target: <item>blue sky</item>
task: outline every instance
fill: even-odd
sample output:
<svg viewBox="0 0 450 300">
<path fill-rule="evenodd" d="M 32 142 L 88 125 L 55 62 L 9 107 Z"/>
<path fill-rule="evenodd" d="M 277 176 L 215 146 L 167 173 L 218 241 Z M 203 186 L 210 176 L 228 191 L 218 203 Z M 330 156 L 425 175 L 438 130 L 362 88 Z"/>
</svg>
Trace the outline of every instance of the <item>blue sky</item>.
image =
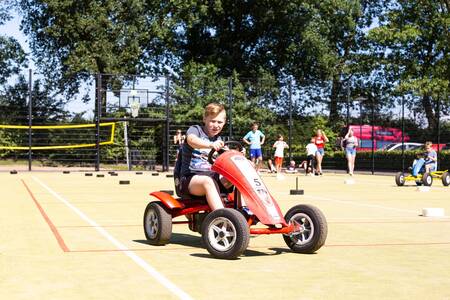
<svg viewBox="0 0 450 300">
<path fill-rule="evenodd" d="M 36 69 L 27 38 L 20 30 L 20 18 L 14 11 L 12 14 L 13 18 L 5 23 L 4 25 L 0 25 L 0 35 L 3 35 L 13 37 L 19 42 L 24 50 L 28 55 L 28 67 L 34 70 Z M 87 105 L 78 100 L 73 100 L 75 101 L 69 103 L 66 107 L 69 111 L 73 112 L 92 111 L 92 105 Z M 26 77 L 28 77 L 28 70 L 23 69 L 23 74 L 26 74 Z M 89 118 L 93 117 L 91 113 L 84 115 Z M 8 83 L 13 84 L 14 82 L 14 78 Z"/>
</svg>

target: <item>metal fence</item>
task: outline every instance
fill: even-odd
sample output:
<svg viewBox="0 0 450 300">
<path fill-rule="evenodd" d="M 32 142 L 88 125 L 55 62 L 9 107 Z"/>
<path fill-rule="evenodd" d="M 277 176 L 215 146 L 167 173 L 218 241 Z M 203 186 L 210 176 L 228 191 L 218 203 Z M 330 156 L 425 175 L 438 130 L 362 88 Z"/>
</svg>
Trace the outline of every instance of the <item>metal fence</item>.
<svg viewBox="0 0 450 300">
<path fill-rule="evenodd" d="M 323 164 L 324 168 L 345 170 L 346 164 L 340 145 L 340 140 L 350 126 L 360 141 L 356 169 L 374 172 L 383 171 L 406 170 L 416 151 L 420 151 L 420 145 L 430 140 L 437 146 L 440 168 L 449 168 L 450 126 L 448 115 L 448 101 L 438 100 L 434 105 L 436 116 L 436 126 L 428 126 L 421 111 L 415 110 L 408 106 L 407 95 L 400 96 L 387 104 L 371 94 L 354 96 L 348 89 L 333 103 L 325 96 L 312 100 L 305 87 L 288 80 L 279 85 L 262 79 L 234 78 L 202 78 L 199 86 L 176 78 L 129 75 L 95 74 L 89 77 L 84 86 L 84 92 L 67 99 L 64 95 L 45 90 L 39 75 L 30 71 L 0 90 L 0 162 L 5 166 L 18 169 L 58 168 L 65 167 L 100 170 L 109 169 L 158 169 L 167 170 L 174 164 L 178 146 L 174 144 L 173 137 L 178 129 L 185 133 L 189 125 L 201 123 L 201 116 L 190 113 L 193 108 L 212 100 L 224 103 L 227 108 L 228 121 L 223 131 L 227 139 L 240 140 L 250 129 L 251 121 L 260 122 L 260 128 L 266 135 L 266 142 L 263 146 L 264 158 L 270 158 L 273 154 L 273 146 L 278 134 L 283 134 L 290 147 L 286 152 L 286 161 L 294 160 L 298 163 L 306 158 L 305 147 L 317 127 L 323 129 L 330 137 Z M 330 108 L 336 111 L 330 120 Z"/>
</svg>

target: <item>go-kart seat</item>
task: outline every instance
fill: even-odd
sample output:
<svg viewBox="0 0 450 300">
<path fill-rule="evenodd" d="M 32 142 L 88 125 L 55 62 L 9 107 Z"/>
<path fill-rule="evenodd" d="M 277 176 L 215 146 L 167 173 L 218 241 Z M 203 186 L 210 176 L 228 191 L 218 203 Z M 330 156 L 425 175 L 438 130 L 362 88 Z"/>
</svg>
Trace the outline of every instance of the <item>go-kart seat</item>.
<svg viewBox="0 0 450 300">
<path fill-rule="evenodd" d="M 180 149 L 178 153 L 173 175 L 176 195 L 182 199 L 183 200 L 188 200 L 205 201 L 206 203 L 206 196 L 197 196 L 189 194 L 183 194 L 181 191 L 180 181 L 181 173 L 182 157 L 181 152 L 182 154 L 182 149 Z M 231 191 L 226 191 L 226 192 L 221 190 L 220 194 L 221 198 L 227 198 L 228 194 Z"/>
</svg>

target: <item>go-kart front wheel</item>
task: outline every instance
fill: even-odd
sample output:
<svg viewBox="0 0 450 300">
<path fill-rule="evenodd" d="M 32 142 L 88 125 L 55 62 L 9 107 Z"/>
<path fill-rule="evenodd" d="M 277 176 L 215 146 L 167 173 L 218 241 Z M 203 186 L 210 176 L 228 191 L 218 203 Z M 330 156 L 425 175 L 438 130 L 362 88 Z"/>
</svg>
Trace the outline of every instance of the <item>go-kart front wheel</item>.
<svg viewBox="0 0 450 300">
<path fill-rule="evenodd" d="M 403 186 L 405 183 L 405 176 L 403 172 L 398 172 L 395 177 L 395 181 L 397 185 L 398 186 Z"/>
<path fill-rule="evenodd" d="M 309 205 L 296 205 L 287 212 L 285 218 L 286 222 L 296 221 L 300 225 L 301 229 L 300 231 L 294 232 L 288 235 L 282 235 L 286 243 L 294 252 L 301 253 L 314 253 L 324 245 L 327 235 L 327 224 L 326 219 L 322 212 L 316 207 Z"/>
<path fill-rule="evenodd" d="M 154 245 L 164 245 L 168 243 L 171 237 L 172 231 L 172 216 L 163 208 L 163 204 L 159 201 L 155 201 L 148 204 L 145 210 L 143 223 L 145 235 L 149 244 Z"/>
<path fill-rule="evenodd" d="M 442 175 L 442 184 L 445 186 L 449 186 L 450 184 L 450 176 L 449 172 L 444 172 Z"/>
<path fill-rule="evenodd" d="M 216 258 L 227 259 L 234 259 L 241 255 L 246 249 L 248 245 L 250 236 L 249 229 L 247 222 L 242 214 L 234 209 L 225 208 L 221 209 L 215 210 L 208 214 L 202 224 L 202 239 L 209 253 Z"/>
<path fill-rule="evenodd" d="M 429 173 L 424 173 L 422 177 L 422 182 L 424 186 L 431 186 L 433 182 L 433 178 L 431 174 Z"/>
</svg>

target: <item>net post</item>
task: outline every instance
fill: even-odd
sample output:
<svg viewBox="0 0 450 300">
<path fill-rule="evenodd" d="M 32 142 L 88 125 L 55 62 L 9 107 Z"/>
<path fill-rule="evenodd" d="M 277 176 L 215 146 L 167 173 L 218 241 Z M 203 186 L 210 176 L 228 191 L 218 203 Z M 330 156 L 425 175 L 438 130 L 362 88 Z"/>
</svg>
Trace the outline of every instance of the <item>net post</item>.
<svg viewBox="0 0 450 300">
<path fill-rule="evenodd" d="M 439 170 L 440 162 L 440 148 L 441 150 L 440 142 L 441 144 L 440 135 L 441 135 L 440 130 L 440 96 L 438 96 L 437 103 L 436 111 L 437 117 L 437 145 L 438 143 L 437 152 L 437 170 Z"/>
<path fill-rule="evenodd" d="M 169 75 L 166 75 L 165 80 L 165 94 L 166 106 L 165 111 L 166 115 L 165 130 L 165 141 L 164 145 L 163 164 L 163 171 L 169 171 L 169 138 L 170 140 L 169 132 L 170 120 L 169 116 L 170 112 L 170 106 L 169 87 L 170 89 L 169 82 L 170 78 Z"/>
<path fill-rule="evenodd" d="M 404 96 L 403 94 L 401 97 L 401 107 L 402 105 L 401 112 L 402 116 L 401 117 L 401 121 L 402 133 L 401 137 L 402 143 L 402 155 L 401 153 L 402 159 L 402 172 L 406 171 L 405 170 L 405 163 L 404 144 L 404 133 L 405 129 L 404 118 L 404 109 L 405 105 Z"/>
<path fill-rule="evenodd" d="M 100 127 L 101 105 L 101 75 L 99 72 L 96 79 L 97 83 L 96 102 L 95 100 L 96 107 L 95 111 L 96 111 L 95 117 L 96 131 L 96 156 L 95 167 L 95 171 L 99 171 L 100 161 L 100 140 L 99 142 L 100 136 Z"/>
<path fill-rule="evenodd" d="M 125 121 L 123 122 L 124 126 L 124 138 L 125 150 L 126 162 L 128 170 L 129 171 L 131 171 L 132 168 L 130 158 L 129 152 L 128 137 L 128 125 L 127 121 Z"/>
<path fill-rule="evenodd" d="M 288 90 L 289 96 L 288 94 L 289 100 L 289 134 L 288 140 L 289 146 L 288 151 L 289 149 L 289 161 L 293 160 L 292 159 L 292 127 L 293 123 L 292 116 L 292 81 L 293 80 L 289 79 L 288 86 Z"/>
<path fill-rule="evenodd" d="M 233 99 L 233 77 L 231 76 L 229 77 L 228 88 L 228 101 L 229 111 L 228 115 L 229 119 L 229 132 L 228 136 L 229 140 L 231 140 L 233 135 L 233 121 L 232 117 Z"/>
<path fill-rule="evenodd" d="M 28 126 L 29 124 L 28 133 L 28 170 L 31 171 L 32 169 L 32 69 L 29 69 L 29 82 L 28 87 L 29 91 L 28 112 Z"/>
</svg>

